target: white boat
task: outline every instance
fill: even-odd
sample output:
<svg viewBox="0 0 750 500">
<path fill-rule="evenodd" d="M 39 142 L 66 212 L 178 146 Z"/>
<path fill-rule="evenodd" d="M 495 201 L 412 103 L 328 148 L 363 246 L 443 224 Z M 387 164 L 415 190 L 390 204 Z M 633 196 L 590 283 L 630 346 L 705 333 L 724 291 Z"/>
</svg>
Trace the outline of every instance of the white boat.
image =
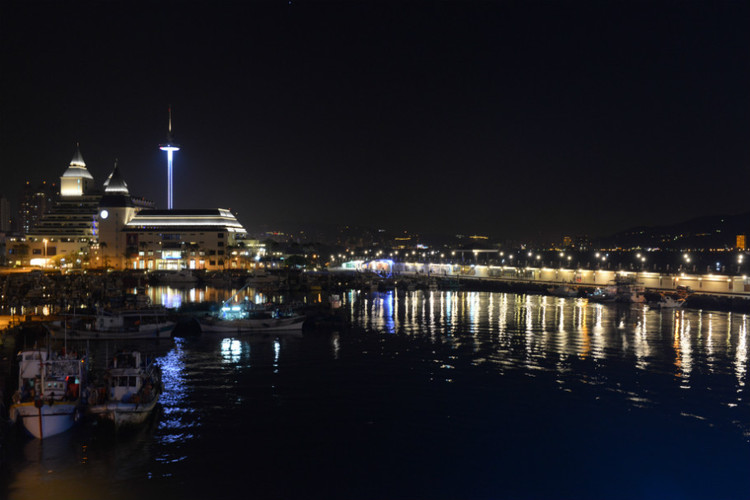
<svg viewBox="0 0 750 500">
<path fill-rule="evenodd" d="M 150 307 L 150 308 L 118 310 L 114 311 L 101 310 L 95 315 L 70 317 L 60 322 L 56 322 L 52 326 L 58 333 L 63 332 L 69 339 L 96 340 L 124 340 L 169 338 L 176 324 L 175 322 L 167 320 L 167 310 L 162 307 Z"/>
<path fill-rule="evenodd" d="M 105 379 L 106 387 L 92 387 L 89 391 L 87 413 L 99 419 L 112 422 L 116 429 L 127 426 L 135 426 L 144 422 L 152 412 L 156 405 L 162 388 L 161 373 L 159 366 L 147 359 L 139 351 L 133 351 L 115 354 L 112 366 L 106 371 Z"/>
<path fill-rule="evenodd" d="M 233 334 L 288 331 L 286 332 L 301 332 L 306 317 L 295 312 L 291 307 L 275 306 L 269 308 L 262 306 L 257 306 L 246 298 L 244 302 L 237 304 L 232 303 L 234 297 L 238 295 L 246 288 L 253 285 L 248 283 L 223 303 L 218 314 L 210 315 L 198 319 L 203 333 L 218 333 Z"/>
<path fill-rule="evenodd" d="M 22 351 L 19 366 L 19 389 L 14 395 L 9 415 L 12 422 L 20 422 L 31 435 L 39 439 L 62 433 L 70 429 L 78 419 L 81 400 L 80 389 L 84 372 L 84 360 L 75 356 L 58 355 L 39 350 Z"/>
<path fill-rule="evenodd" d="M 610 286 L 605 288 L 598 287 L 592 292 L 587 294 L 587 297 L 590 301 L 595 302 L 603 303 L 610 302 L 614 302 L 617 297 L 617 288 L 613 286 Z"/>
<path fill-rule="evenodd" d="M 646 302 L 645 293 L 645 288 L 642 284 L 635 282 L 635 276 L 617 276 L 615 280 L 615 285 L 617 288 L 616 302 L 633 303 L 642 303 Z"/>
<path fill-rule="evenodd" d="M 653 304 L 652 303 L 652 307 L 658 309 L 670 309 L 681 308 L 685 304 L 686 300 L 683 298 L 675 298 L 671 296 L 667 295 L 662 295 L 659 301 Z"/>
<path fill-rule="evenodd" d="M 295 313 L 284 314 L 279 311 L 273 310 L 271 311 L 258 311 L 243 313 L 228 314 L 206 317 L 199 320 L 202 332 L 207 333 L 253 333 L 287 331 L 301 331 L 306 317 Z"/>
</svg>

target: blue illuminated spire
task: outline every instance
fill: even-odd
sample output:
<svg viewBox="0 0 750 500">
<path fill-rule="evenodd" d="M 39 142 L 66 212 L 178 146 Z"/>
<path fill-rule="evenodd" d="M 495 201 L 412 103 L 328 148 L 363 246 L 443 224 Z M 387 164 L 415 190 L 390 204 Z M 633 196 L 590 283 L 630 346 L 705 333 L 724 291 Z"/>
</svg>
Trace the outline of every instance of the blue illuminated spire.
<svg viewBox="0 0 750 500">
<path fill-rule="evenodd" d="M 169 210 L 173 209 L 173 153 L 180 150 L 179 145 L 175 144 L 173 140 L 172 125 L 172 118 L 171 107 L 168 108 L 169 117 L 169 121 L 167 139 L 167 143 L 159 145 L 161 150 L 167 151 L 168 155 L 168 177 L 167 186 L 168 190 L 167 197 L 167 207 Z"/>
</svg>

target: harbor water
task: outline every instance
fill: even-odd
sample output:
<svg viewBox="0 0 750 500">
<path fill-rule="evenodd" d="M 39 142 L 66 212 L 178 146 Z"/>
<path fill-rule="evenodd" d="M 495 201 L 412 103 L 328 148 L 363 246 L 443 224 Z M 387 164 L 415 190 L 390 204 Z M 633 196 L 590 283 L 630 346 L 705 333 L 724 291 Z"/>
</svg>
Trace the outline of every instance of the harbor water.
<svg viewBox="0 0 750 500">
<path fill-rule="evenodd" d="M 201 499 L 246 498 L 269 499 L 488 499 L 747 498 L 750 493 L 750 407 L 748 400 L 748 316 L 693 310 L 650 310 L 644 306 L 592 304 L 585 300 L 485 292 L 441 291 L 370 293 L 351 291 L 343 295 L 343 321 L 338 327 L 307 328 L 298 336 L 190 337 L 139 346 L 154 351 L 163 369 L 165 388 L 158 414 L 142 429 L 118 434 L 89 422 L 42 442 L 14 434 L 5 445 L 0 480 L 0 499 Z"/>
</svg>

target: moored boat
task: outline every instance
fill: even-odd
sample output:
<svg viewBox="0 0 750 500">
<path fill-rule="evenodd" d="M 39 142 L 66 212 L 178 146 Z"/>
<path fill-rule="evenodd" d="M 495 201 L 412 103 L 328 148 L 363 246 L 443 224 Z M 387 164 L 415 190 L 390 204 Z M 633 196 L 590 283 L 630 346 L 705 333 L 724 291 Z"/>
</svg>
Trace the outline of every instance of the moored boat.
<svg viewBox="0 0 750 500">
<path fill-rule="evenodd" d="M 13 398 L 9 413 L 11 421 L 21 423 L 29 434 L 39 439 L 62 433 L 70 429 L 78 419 L 81 401 L 80 389 L 84 372 L 84 360 L 74 355 L 60 355 L 40 350 L 21 351 L 19 365 L 19 387 Z"/>
<path fill-rule="evenodd" d="M 151 308 L 115 310 L 99 310 L 96 315 L 84 315 L 74 316 L 52 325 L 53 329 L 64 334 L 70 339 L 93 340 L 124 340 L 169 338 L 174 328 L 176 323 L 167 319 L 167 311 L 162 307 L 149 307 Z"/>
<path fill-rule="evenodd" d="M 199 319 L 202 332 L 207 333 L 252 333 L 286 331 L 301 331 L 306 317 L 295 313 L 276 309 L 272 310 L 225 311 L 217 316 L 209 316 Z"/>
<path fill-rule="evenodd" d="M 685 304 L 686 300 L 683 298 L 676 298 L 672 296 L 668 295 L 662 294 L 659 300 L 650 306 L 656 309 L 672 309 L 681 308 Z"/>
<path fill-rule="evenodd" d="M 119 353 L 115 356 L 111 367 L 106 370 L 104 378 L 104 386 L 94 386 L 89 389 L 87 413 L 99 419 L 112 422 L 116 428 L 139 425 L 144 422 L 155 408 L 162 390 L 161 373 L 159 366 L 137 351 Z"/>
<path fill-rule="evenodd" d="M 290 332 L 301 332 L 306 316 L 297 313 L 294 307 L 272 304 L 268 306 L 256 305 L 247 299 L 239 304 L 232 304 L 234 297 L 240 294 L 243 290 L 251 285 L 247 284 L 225 301 L 217 314 L 208 315 L 198 319 L 203 333 L 222 333 L 231 334 L 271 332 L 285 331 Z"/>
</svg>

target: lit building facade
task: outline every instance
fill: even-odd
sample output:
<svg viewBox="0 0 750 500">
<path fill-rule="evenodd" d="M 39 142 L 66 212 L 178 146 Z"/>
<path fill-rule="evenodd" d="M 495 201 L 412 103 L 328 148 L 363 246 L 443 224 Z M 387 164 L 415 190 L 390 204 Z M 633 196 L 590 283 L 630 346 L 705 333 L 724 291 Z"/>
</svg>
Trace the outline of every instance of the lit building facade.
<svg viewBox="0 0 750 500">
<path fill-rule="evenodd" d="M 129 254 L 129 267 L 133 269 L 156 270 L 201 269 L 212 270 L 220 270 L 238 267 L 237 260 L 232 258 L 239 248 L 245 248 L 246 231 L 232 213 L 227 209 L 210 209 L 142 210 L 125 224 L 122 231 L 125 235 L 126 247 Z"/>
<path fill-rule="evenodd" d="M 22 191 L 21 196 L 18 217 L 19 225 L 18 230 L 23 235 L 28 234 L 31 229 L 35 226 L 52 207 L 55 199 L 55 195 L 54 191 L 56 186 L 48 184 L 44 182 L 35 188 L 27 181 Z"/>
</svg>

